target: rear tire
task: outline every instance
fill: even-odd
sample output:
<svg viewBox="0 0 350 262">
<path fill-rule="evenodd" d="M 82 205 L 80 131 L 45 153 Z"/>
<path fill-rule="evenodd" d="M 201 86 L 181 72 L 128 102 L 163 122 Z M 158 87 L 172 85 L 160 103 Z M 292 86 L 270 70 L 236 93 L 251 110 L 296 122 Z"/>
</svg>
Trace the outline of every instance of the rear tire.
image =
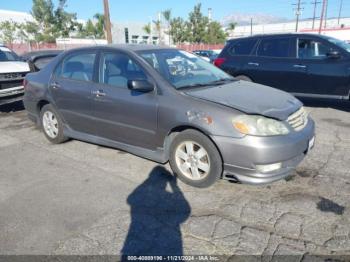
<svg viewBox="0 0 350 262">
<path fill-rule="evenodd" d="M 174 173 L 180 180 L 189 185 L 200 188 L 205 188 L 212 185 L 221 177 L 222 171 L 222 159 L 216 147 L 208 137 L 198 131 L 189 129 L 177 134 L 173 140 L 170 147 L 170 156 L 169 163 Z"/>
<path fill-rule="evenodd" d="M 52 143 L 55 144 L 59 144 L 64 142 L 68 140 L 66 136 L 64 136 L 63 131 L 63 123 L 60 117 L 55 109 L 49 104 L 46 105 L 42 107 L 40 114 L 40 120 L 41 126 L 46 138 Z"/>
<path fill-rule="evenodd" d="M 239 75 L 235 77 L 236 79 L 249 82 L 253 82 L 252 79 L 247 76 L 243 75 Z"/>
</svg>

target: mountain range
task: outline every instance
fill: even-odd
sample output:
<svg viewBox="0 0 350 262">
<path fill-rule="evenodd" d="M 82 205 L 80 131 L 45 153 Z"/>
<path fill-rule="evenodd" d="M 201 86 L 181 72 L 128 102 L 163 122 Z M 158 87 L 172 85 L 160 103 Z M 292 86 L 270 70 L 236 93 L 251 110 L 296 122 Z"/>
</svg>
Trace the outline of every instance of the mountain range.
<svg viewBox="0 0 350 262">
<path fill-rule="evenodd" d="M 266 24 L 273 23 L 286 22 L 291 20 L 286 18 L 260 13 L 250 13 L 252 14 L 244 13 L 233 13 L 233 14 L 226 16 L 221 20 L 221 24 L 226 27 L 229 23 L 233 22 L 237 24 L 238 25 L 249 25 L 251 22 L 251 18 L 253 18 L 253 23 L 256 24 Z"/>
</svg>

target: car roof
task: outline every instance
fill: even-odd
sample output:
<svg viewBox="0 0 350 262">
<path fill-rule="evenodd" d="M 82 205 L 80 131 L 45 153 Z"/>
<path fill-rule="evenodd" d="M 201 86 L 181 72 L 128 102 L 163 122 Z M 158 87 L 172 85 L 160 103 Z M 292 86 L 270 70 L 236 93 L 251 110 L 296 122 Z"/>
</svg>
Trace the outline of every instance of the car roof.
<svg viewBox="0 0 350 262">
<path fill-rule="evenodd" d="M 54 56 L 59 54 L 63 52 L 65 50 L 46 49 L 48 50 L 40 50 L 24 53 L 21 57 L 25 58 L 26 59 L 34 59 L 41 56 L 49 56 L 54 55 Z"/>
<path fill-rule="evenodd" d="M 167 50 L 172 49 L 176 50 L 177 49 L 172 47 L 166 46 L 149 45 L 141 44 L 109 44 L 107 45 L 98 45 L 86 47 L 82 47 L 71 49 L 72 51 L 75 50 L 85 50 L 103 48 L 110 48 L 118 50 L 122 50 L 135 52 L 140 51 L 159 50 Z"/>
<path fill-rule="evenodd" d="M 232 42 L 237 40 L 246 39 L 262 38 L 277 37 L 297 36 L 308 36 L 319 37 L 323 37 L 323 35 L 308 33 L 277 33 L 273 34 L 258 34 L 256 35 L 243 37 L 231 39 L 226 42 Z"/>
</svg>

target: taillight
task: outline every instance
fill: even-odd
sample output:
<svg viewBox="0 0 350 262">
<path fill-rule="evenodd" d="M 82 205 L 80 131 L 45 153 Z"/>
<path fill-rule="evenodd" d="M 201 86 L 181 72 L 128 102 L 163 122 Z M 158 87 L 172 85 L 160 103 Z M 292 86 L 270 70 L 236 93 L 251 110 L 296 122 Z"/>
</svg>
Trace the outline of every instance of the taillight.
<svg viewBox="0 0 350 262">
<path fill-rule="evenodd" d="M 219 67 L 227 60 L 224 58 L 218 58 L 214 60 L 214 65 L 218 67 Z"/>
<path fill-rule="evenodd" d="M 23 82 L 23 86 L 25 90 L 27 87 L 28 82 L 27 79 L 24 79 Z"/>
</svg>

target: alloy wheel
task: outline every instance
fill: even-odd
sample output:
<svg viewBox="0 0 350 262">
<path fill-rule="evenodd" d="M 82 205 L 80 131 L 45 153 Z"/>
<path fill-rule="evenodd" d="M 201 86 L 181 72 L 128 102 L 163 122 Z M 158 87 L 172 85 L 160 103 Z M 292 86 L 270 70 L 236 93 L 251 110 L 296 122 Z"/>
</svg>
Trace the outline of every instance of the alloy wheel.
<svg viewBox="0 0 350 262">
<path fill-rule="evenodd" d="M 178 168 L 184 176 L 192 180 L 198 180 L 202 179 L 208 175 L 210 171 L 210 160 L 209 155 L 205 148 L 199 144 L 193 141 L 184 141 L 176 148 L 175 155 L 176 163 Z"/>
<path fill-rule="evenodd" d="M 58 126 L 58 122 L 56 116 L 50 111 L 46 111 L 43 116 L 43 128 L 45 132 L 50 138 L 55 139 L 57 136 L 59 131 Z"/>
</svg>

